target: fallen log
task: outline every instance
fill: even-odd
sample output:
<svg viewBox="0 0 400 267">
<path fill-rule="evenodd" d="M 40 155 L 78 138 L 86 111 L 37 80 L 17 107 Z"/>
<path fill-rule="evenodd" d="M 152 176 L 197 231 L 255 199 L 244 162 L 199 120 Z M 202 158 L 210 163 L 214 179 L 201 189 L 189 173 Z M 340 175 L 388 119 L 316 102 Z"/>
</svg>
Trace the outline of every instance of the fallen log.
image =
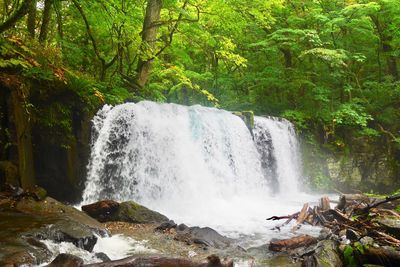
<svg viewBox="0 0 400 267">
<path fill-rule="evenodd" d="M 288 239 L 276 240 L 272 240 L 269 245 L 269 250 L 277 252 L 284 251 L 304 246 L 308 246 L 317 243 L 317 238 L 307 235 L 301 235 Z"/>
<path fill-rule="evenodd" d="M 364 266 L 368 264 L 373 264 L 380 265 L 388 267 L 395 267 L 400 266 L 400 252 L 396 250 L 390 248 L 380 247 L 381 248 L 368 247 L 362 252 L 364 253 L 357 253 L 356 258 L 359 265 L 360 266 Z"/>
<path fill-rule="evenodd" d="M 233 267 L 233 261 L 231 260 L 223 261 L 223 263 L 217 255 L 211 255 L 207 257 L 207 262 L 197 262 L 185 259 L 179 258 L 174 258 L 161 256 L 133 257 L 129 257 L 124 259 L 108 262 L 83 265 L 83 267 Z"/>
<path fill-rule="evenodd" d="M 380 201 L 378 201 L 372 204 L 368 204 L 367 206 L 363 208 L 357 209 L 355 213 L 358 215 L 361 215 L 369 212 L 369 210 L 378 206 L 395 200 L 400 199 L 400 194 L 398 195 L 389 196 L 384 199 Z"/>
</svg>

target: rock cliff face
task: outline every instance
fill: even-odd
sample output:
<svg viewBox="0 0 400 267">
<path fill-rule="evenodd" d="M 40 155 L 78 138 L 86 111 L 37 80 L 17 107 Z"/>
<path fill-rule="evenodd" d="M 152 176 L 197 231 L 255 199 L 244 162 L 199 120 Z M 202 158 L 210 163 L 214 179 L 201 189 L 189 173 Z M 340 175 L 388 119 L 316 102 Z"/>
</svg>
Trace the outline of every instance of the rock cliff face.
<svg viewBox="0 0 400 267">
<path fill-rule="evenodd" d="M 70 89 L 66 84 L 59 82 L 50 82 L 45 84 L 41 81 L 28 79 L 18 75 L 2 73 L 0 77 L 0 144 L 2 152 L 0 154 L 0 184 L 6 182 L 28 188 L 37 183 L 46 189 L 51 196 L 62 201 L 74 202 L 79 200 L 85 176 L 89 152 L 90 132 L 90 120 L 97 107 L 87 105 L 75 91 Z"/>
<path fill-rule="evenodd" d="M 400 182 L 397 178 L 400 174 L 399 156 L 389 149 L 387 145 L 365 142 L 353 142 L 351 148 L 344 151 L 338 151 L 333 149 L 319 148 L 311 148 L 308 146 L 303 146 L 303 151 L 305 170 L 306 174 L 320 189 L 335 188 L 343 192 L 351 192 L 355 190 L 362 191 L 371 191 L 385 193 L 390 193 L 399 188 Z"/>
</svg>

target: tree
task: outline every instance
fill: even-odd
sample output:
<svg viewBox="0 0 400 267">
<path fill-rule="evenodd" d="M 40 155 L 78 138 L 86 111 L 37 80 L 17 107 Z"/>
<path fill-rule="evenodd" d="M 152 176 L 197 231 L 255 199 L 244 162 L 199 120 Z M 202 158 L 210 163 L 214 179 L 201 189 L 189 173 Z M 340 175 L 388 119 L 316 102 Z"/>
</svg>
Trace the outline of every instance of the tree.
<svg viewBox="0 0 400 267">
<path fill-rule="evenodd" d="M 151 68 L 152 63 L 154 59 L 156 45 L 157 33 L 159 25 L 157 23 L 160 19 L 160 14 L 162 6 L 162 0 L 148 0 L 146 10 L 145 17 L 143 22 L 142 35 L 141 34 L 142 41 L 139 54 L 139 59 L 136 70 L 137 75 L 135 81 L 139 88 L 143 88 L 147 82 L 150 74 Z"/>
</svg>

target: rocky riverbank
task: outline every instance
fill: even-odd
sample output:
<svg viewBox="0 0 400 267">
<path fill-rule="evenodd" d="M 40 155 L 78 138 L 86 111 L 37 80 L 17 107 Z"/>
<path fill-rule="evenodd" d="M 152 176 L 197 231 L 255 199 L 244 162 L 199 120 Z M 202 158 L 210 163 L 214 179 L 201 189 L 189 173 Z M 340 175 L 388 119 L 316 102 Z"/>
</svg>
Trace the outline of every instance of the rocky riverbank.
<svg viewBox="0 0 400 267">
<path fill-rule="evenodd" d="M 105 236 L 124 236 L 147 249 L 133 249 L 126 254 L 127 258 L 122 262 L 130 265 L 145 261 L 157 266 L 161 260 L 170 264 L 179 262 L 183 266 L 231 266 L 230 259 L 238 266 L 356 266 L 360 264 L 372 263 L 387 266 L 398 266 L 400 255 L 399 249 L 400 217 L 395 209 L 399 203 L 397 198 L 387 199 L 378 199 L 360 195 L 343 195 L 336 208 L 331 208 L 328 198 L 323 198 L 319 206 L 311 208 L 307 204 L 297 213 L 287 216 L 275 217 L 274 219 L 288 218 L 286 223 L 292 223 L 292 238 L 281 240 L 273 240 L 269 243 L 259 247 L 243 248 L 238 245 L 240 240 L 228 238 L 207 227 L 189 227 L 182 223 L 178 224 L 161 214 L 130 201 L 120 203 L 110 200 L 102 201 L 82 207 L 83 212 L 49 197 L 43 189 L 36 187 L 26 191 L 12 186 L 0 193 L 0 262 L 1 266 L 41 265 L 53 261 L 49 266 L 62 266 L 67 263 L 76 264 L 70 266 L 83 266 L 88 263 L 107 261 L 107 265 L 92 265 L 96 266 L 108 266 L 117 258 L 92 250 L 97 242 Z M 59 257 L 49 246 L 49 242 L 55 246 L 68 243 L 72 246 L 93 255 L 92 260 L 88 262 L 78 257 L 65 254 L 66 251 L 59 250 Z M 295 234 L 306 224 L 319 225 L 323 227 L 319 237 Z M 282 231 L 279 226 L 274 230 Z"/>
</svg>

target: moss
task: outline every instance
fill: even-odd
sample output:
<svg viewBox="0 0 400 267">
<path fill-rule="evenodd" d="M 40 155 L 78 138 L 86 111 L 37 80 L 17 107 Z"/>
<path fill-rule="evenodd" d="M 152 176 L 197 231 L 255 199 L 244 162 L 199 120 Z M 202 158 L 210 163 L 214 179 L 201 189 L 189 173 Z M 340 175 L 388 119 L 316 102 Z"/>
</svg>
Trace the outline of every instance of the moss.
<svg viewBox="0 0 400 267">
<path fill-rule="evenodd" d="M 157 212 L 151 210 L 132 201 L 128 201 L 120 204 L 118 210 L 111 216 L 110 221 L 120 221 L 136 223 L 157 223 L 161 222 L 168 221 L 168 218 L 161 214 Z"/>
</svg>

